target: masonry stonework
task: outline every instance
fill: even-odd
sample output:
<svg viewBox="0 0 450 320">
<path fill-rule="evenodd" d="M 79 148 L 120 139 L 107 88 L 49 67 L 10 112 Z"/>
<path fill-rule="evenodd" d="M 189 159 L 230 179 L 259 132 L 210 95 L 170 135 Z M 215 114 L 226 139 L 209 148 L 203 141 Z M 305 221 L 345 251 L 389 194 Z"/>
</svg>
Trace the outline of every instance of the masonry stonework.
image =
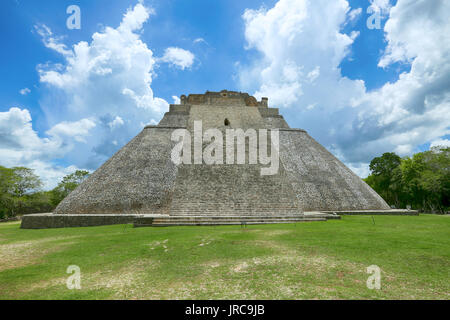
<svg viewBox="0 0 450 320">
<path fill-rule="evenodd" d="M 147 127 L 107 161 L 59 204 L 54 213 L 58 216 L 67 215 L 83 215 L 82 225 L 90 225 L 85 215 L 114 215 L 113 223 L 127 221 L 129 217 L 121 219 L 116 216 L 125 215 L 208 216 L 284 216 L 301 215 L 306 211 L 390 210 L 385 201 L 355 174 L 303 130 L 290 128 L 278 109 L 269 107 L 267 97 L 259 101 L 245 93 L 224 90 L 220 92 L 208 92 L 200 94 L 181 95 L 180 105 L 172 105 L 158 125 Z M 171 140 L 172 133 L 178 129 L 186 129 L 193 135 L 194 121 L 201 121 L 203 131 L 212 128 L 218 129 L 225 134 L 225 129 L 256 129 L 279 130 L 279 169 L 276 175 L 260 176 L 261 164 L 174 164 L 171 159 L 171 151 L 176 143 Z M 99 224 L 103 219 L 97 216 L 91 224 Z M 62 217 L 54 225 L 64 225 Z"/>
</svg>

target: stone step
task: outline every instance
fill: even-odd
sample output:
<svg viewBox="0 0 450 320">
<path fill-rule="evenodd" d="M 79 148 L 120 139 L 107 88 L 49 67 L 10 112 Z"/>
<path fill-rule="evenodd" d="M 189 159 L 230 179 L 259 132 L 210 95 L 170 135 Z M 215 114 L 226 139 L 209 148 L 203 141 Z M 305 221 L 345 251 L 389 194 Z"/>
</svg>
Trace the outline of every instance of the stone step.
<svg viewBox="0 0 450 320">
<path fill-rule="evenodd" d="M 324 217 L 326 216 L 244 216 L 246 217 L 240 216 L 210 216 L 206 215 L 202 216 L 194 216 L 186 215 L 184 216 L 179 216 L 159 217 L 152 218 L 155 220 L 162 220 L 166 219 L 175 220 L 189 220 L 208 219 L 213 220 L 217 219 L 222 220 L 257 220 L 261 219 L 268 220 L 291 219 L 302 219 L 307 218 Z M 146 218 L 145 216 L 142 218 Z"/>
<path fill-rule="evenodd" d="M 227 217 L 213 216 L 183 216 L 161 217 L 140 217 L 135 219 L 134 224 L 135 227 L 157 226 L 183 226 L 218 225 L 245 225 L 268 224 L 293 223 L 303 222 L 326 221 L 328 216 L 305 216 L 256 216 L 252 217 L 232 216 Z"/>
<path fill-rule="evenodd" d="M 189 222 L 176 221 L 170 222 L 162 222 L 150 224 L 145 224 L 135 223 L 133 227 L 157 227 L 180 226 L 205 226 L 234 225 L 253 225 L 276 224 L 291 224 L 293 223 L 308 222 L 324 221 L 328 220 L 324 218 L 318 219 L 306 219 L 294 221 L 273 221 L 249 222 L 241 223 L 237 221 L 231 222 L 224 222 L 220 221 L 208 222 L 203 221 Z"/>
<path fill-rule="evenodd" d="M 325 218 L 307 218 L 303 219 L 241 219 L 243 220 L 235 219 L 180 219 L 175 220 L 169 219 L 154 219 L 152 222 L 153 224 L 171 222 L 169 223 L 176 222 L 209 222 L 213 223 L 228 222 L 235 222 L 241 224 L 241 223 L 260 222 L 294 222 L 308 220 L 315 220 L 313 221 L 327 219 Z"/>
<path fill-rule="evenodd" d="M 266 209 L 259 207 L 260 208 L 255 208 L 248 206 L 236 207 L 235 205 L 233 208 L 222 206 L 217 206 L 210 204 L 207 203 L 203 204 L 198 204 L 186 206 L 185 208 L 179 209 L 172 209 L 171 212 L 187 212 L 206 211 L 219 212 L 217 211 L 226 212 L 237 212 L 242 211 L 247 212 L 251 211 L 258 212 L 272 212 L 274 211 L 273 207 L 269 207 Z M 292 209 L 292 206 L 277 206 L 276 209 L 279 210 L 284 210 L 290 212 L 295 213 L 302 212 L 298 208 Z"/>
</svg>

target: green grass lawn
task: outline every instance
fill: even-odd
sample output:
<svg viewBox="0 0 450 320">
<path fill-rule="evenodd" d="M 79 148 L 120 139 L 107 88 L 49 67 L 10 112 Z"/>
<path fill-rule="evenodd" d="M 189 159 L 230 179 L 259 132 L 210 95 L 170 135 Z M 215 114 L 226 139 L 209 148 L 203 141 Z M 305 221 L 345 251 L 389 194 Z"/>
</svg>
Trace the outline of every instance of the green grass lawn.
<svg viewBox="0 0 450 320">
<path fill-rule="evenodd" d="M 21 230 L 18 222 L 0 224 L 0 299 L 450 299 L 450 216 L 422 215 L 416 216 L 369 216 L 345 216 L 342 220 L 281 225 L 201 227 L 137 228 L 127 225 L 81 228 L 35 230 Z M 381 269 L 381 290 L 369 290 L 366 285 L 367 278 L 366 267 L 377 264 Z M 81 290 L 69 290 L 66 286 L 68 265 L 78 265 L 81 270 Z"/>
</svg>

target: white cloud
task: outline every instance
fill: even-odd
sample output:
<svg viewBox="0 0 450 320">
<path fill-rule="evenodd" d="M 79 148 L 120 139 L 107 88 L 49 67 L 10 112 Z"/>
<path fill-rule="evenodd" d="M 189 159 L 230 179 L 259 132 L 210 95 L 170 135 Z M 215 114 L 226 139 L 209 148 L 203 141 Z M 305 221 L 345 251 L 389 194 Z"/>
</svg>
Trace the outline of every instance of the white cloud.
<svg viewBox="0 0 450 320">
<path fill-rule="evenodd" d="M 317 103 L 312 103 L 314 104 L 310 104 L 305 108 L 309 110 L 310 110 L 314 109 L 317 105 Z"/>
<path fill-rule="evenodd" d="M 195 56 L 194 55 L 194 54 L 187 50 L 182 49 L 177 47 L 170 47 L 166 49 L 164 54 L 162 58 L 159 59 L 162 61 L 178 67 L 179 68 L 183 70 L 186 68 L 189 68 L 193 65 Z"/>
<path fill-rule="evenodd" d="M 358 31 L 352 31 L 350 34 L 350 38 L 354 41 L 360 34 L 360 32 Z"/>
<path fill-rule="evenodd" d="M 373 12 L 378 12 L 382 14 L 388 14 L 392 6 L 390 2 L 390 0 L 368 0 L 370 1 L 370 5 L 369 7 L 372 11 Z"/>
<path fill-rule="evenodd" d="M 139 39 L 140 35 L 134 32 L 140 30 L 149 17 L 152 11 L 139 3 L 134 8 L 127 11 L 119 27 L 115 29 L 107 26 L 103 32 L 97 32 L 93 34 L 91 43 L 82 41 L 73 46 L 73 53 L 68 54 L 56 49 L 63 45 L 55 42 L 54 50 L 66 56 L 67 65 L 61 69 L 58 65 L 48 67 L 40 66 L 39 70 L 41 82 L 47 83 L 63 90 L 74 98 L 88 100 L 93 94 L 99 98 L 98 92 L 107 93 L 114 91 L 114 96 L 121 93 L 133 99 L 138 106 L 157 112 L 161 112 L 161 102 L 155 99 L 151 87 L 153 69 L 155 62 L 152 51 Z M 77 101 L 78 106 L 73 106 L 80 109 L 79 101 Z M 46 27 L 47 33 L 52 33 Z M 47 43 L 46 38 L 43 43 Z"/>
<path fill-rule="evenodd" d="M 316 66 L 316 68 L 307 74 L 307 78 L 308 78 L 310 82 L 312 82 L 318 78 L 320 74 L 320 67 L 318 66 Z"/>
<path fill-rule="evenodd" d="M 57 184 L 61 181 L 64 176 L 74 173 L 77 170 L 85 170 L 90 171 L 85 169 L 72 165 L 66 167 L 55 165 L 47 161 L 34 160 L 26 164 L 26 167 L 33 169 L 35 173 L 39 176 L 43 183 L 43 190 L 50 190 L 57 186 Z"/>
<path fill-rule="evenodd" d="M 93 34 L 91 43 L 82 41 L 73 46 L 73 54 L 68 57 L 64 68 L 58 65 L 50 66 L 40 66 L 39 70 L 40 76 L 40 81 L 61 89 L 74 100 L 71 108 L 82 109 L 82 102 L 86 108 L 96 104 L 96 109 L 103 108 L 111 110 L 123 108 L 127 100 L 131 98 L 136 106 L 157 113 L 162 113 L 168 104 L 154 97 L 151 85 L 155 61 L 152 51 L 139 39 L 140 35 L 134 32 L 140 30 L 149 17 L 152 10 L 145 7 L 139 3 L 125 14 L 117 30 L 107 26 L 103 32 L 97 32 Z M 104 97 L 110 93 L 117 101 L 114 105 Z M 101 102 L 107 100 L 107 106 Z"/>
<path fill-rule="evenodd" d="M 154 12 L 140 3 L 127 10 L 118 28 L 106 27 L 93 34 L 91 41 L 81 41 L 70 47 L 64 45 L 62 36 L 57 36 L 43 23 L 34 28 L 46 47 L 60 54 L 63 59 L 62 63 L 45 63 L 37 66 L 41 83 L 45 91 L 40 100 L 41 109 L 44 113 L 48 129 L 42 137 L 33 128 L 30 114 L 27 109 L 11 108 L 8 112 L 0 113 L 0 164 L 7 166 L 23 165 L 34 169 L 46 182 L 46 186 L 54 186 L 63 175 L 72 172 L 74 168 L 85 168 L 94 170 L 140 131 L 146 124 L 156 123 L 168 109 L 169 105 L 164 99 L 155 97 L 151 87 L 157 61 L 152 52 L 140 38 L 145 24 Z M 181 68 L 187 68 L 192 64 L 187 51 L 176 47 L 175 59 L 180 52 L 179 60 L 173 61 Z M 72 164 L 65 169 L 60 163 Z"/>
<path fill-rule="evenodd" d="M 348 166 L 353 172 L 359 176 L 359 177 L 364 178 L 368 177 L 370 175 L 370 171 L 368 165 L 359 163 L 355 164 L 350 163 Z"/>
<path fill-rule="evenodd" d="M 142 29 L 143 25 L 148 19 L 150 15 L 155 13 L 153 9 L 144 6 L 143 1 L 139 1 L 139 2 L 132 10 L 128 9 L 121 22 L 117 30 L 122 33 L 133 32 Z"/>
<path fill-rule="evenodd" d="M 13 152 L 17 150 L 25 150 L 29 153 L 40 151 L 45 145 L 45 141 L 41 141 L 36 132 L 32 129 L 31 116 L 27 109 L 22 110 L 16 107 L 12 107 L 8 112 L 0 112 L 0 148 L 5 152 L 2 152 L 2 158 L 8 157 L 8 148 Z M 14 156 L 10 152 L 9 157 Z"/>
<path fill-rule="evenodd" d="M 54 36 L 50 28 L 43 24 L 38 24 L 40 25 L 35 25 L 34 27 L 36 31 L 42 38 L 43 42 L 46 47 L 55 51 L 65 56 L 70 56 L 74 53 L 70 50 L 66 48 L 68 47 L 65 44 L 61 43 L 62 37 L 58 37 Z"/>
<path fill-rule="evenodd" d="M 22 89 L 18 92 L 22 95 L 26 95 L 30 93 L 32 91 L 28 88 L 24 88 Z"/>
<path fill-rule="evenodd" d="M 193 43 L 197 44 L 198 43 L 205 43 L 207 44 L 206 40 L 200 37 L 201 38 L 198 38 L 194 39 Z"/>
<path fill-rule="evenodd" d="M 384 30 L 388 44 L 386 51 L 379 63 L 379 67 L 385 67 L 392 63 L 399 62 L 414 62 L 432 70 L 433 66 L 430 62 L 439 62 L 439 65 L 434 65 L 434 68 L 440 67 L 442 62 L 449 58 L 441 55 L 448 52 L 450 45 L 449 41 L 450 23 L 448 17 L 448 11 L 450 4 L 444 0 L 436 0 L 436 2 L 403 0 L 398 2 L 396 6 L 391 9 L 389 20 L 386 22 Z M 421 73 L 424 70 L 416 70 Z"/>
<path fill-rule="evenodd" d="M 181 102 L 180 98 L 177 96 L 172 96 L 172 98 L 174 102 L 174 104 L 180 104 Z"/>
<path fill-rule="evenodd" d="M 118 27 L 114 28 L 108 26 L 93 34 L 90 41 L 81 41 L 70 48 L 71 54 L 67 54 L 56 48 L 66 48 L 48 27 L 43 35 L 51 35 L 54 39 L 53 44 L 54 50 L 62 54 L 66 61 L 61 64 L 47 64 L 38 66 L 40 81 L 48 86 L 48 94 L 40 101 L 50 127 L 66 121 L 75 123 L 81 119 L 87 119 L 96 125 L 91 129 L 89 138 L 78 137 L 79 142 L 86 141 L 65 155 L 65 160 L 76 165 L 95 169 L 142 129 L 141 122 L 145 125 L 161 118 L 170 105 L 163 99 L 155 96 L 151 86 L 155 75 L 155 67 L 157 60 L 147 45 L 140 38 L 144 26 L 154 11 L 139 3 L 132 8 L 128 9 Z M 190 66 L 189 58 L 175 62 L 184 68 Z M 44 39 L 44 45 L 49 42 L 48 37 Z M 183 49 L 177 48 L 179 52 L 184 53 Z"/>
<path fill-rule="evenodd" d="M 279 0 L 271 9 L 247 10 L 243 15 L 247 48 L 259 51 L 261 58 L 248 65 L 239 64 L 239 79 L 242 88 L 252 92 L 259 97 L 268 95 L 270 106 L 290 108 L 283 112 L 291 125 L 302 126 L 313 136 L 360 173 L 367 173 L 362 168 L 374 157 L 388 151 L 395 151 L 402 155 L 413 153 L 418 146 L 449 134 L 450 114 L 450 20 L 445 16 L 450 10 L 450 1 L 423 1 L 399 0 L 394 7 L 386 0 L 370 2 L 373 7 L 389 17 L 385 24 L 386 50 L 379 63 L 379 67 L 388 67 L 394 62 L 411 63 L 411 71 L 400 74 L 398 81 L 387 83 L 380 89 L 368 92 L 362 80 L 351 80 L 342 76 L 339 66 L 349 53 L 354 40 L 359 34 L 356 30 L 347 35 L 342 32 L 342 27 L 355 16 L 346 0 L 332 1 Z"/>
<path fill-rule="evenodd" d="M 378 131 L 370 143 L 386 143 L 386 147 L 395 148 L 401 153 L 406 154 L 413 152 L 416 146 L 429 142 L 450 133 L 450 22 L 445 14 L 450 11 L 450 5 L 449 1 L 421 2 L 416 2 L 408 0 L 399 0 L 395 6 L 391 8 L 388 20 L 385 25 L 385 36 L 388 43 L 385 53 L 379 62 L 379 66 L 386 67 L 395 62 L 411 63 L 411 71 L 402 73 L 396 82 L 386 84 L 380 89 L 365 95 L 360 104 L 366 111 L 363 116 L 366 122 L 372 122 L 373 129 Z M 371 125 L 366 124 L 366 129 Z"/>
<path fill-rule="evenodd" d="M 360 16 L 362 12 L 362 8 L 356 8 L 358 9 L 354 9 L 349 12 L 349 20 L 351 21 L 355 20 Z"/>
<path fill-rule="evenodd" d="M 64 121 L 57 124 L 46 132 L 49 136 L 63 138 L 63 137 L 72 138 L 78 142 L 86 142 L 85 137 L 89 135 L 89 131 L 96 126 L 95 122 L 91 119 L 84 119 L 74 122 L 70 122 Z M 118 117 L 121 120 L 118 116 L 113 122 L 117 120 Z"/>
<path fill-rule="evenodd" d="M 432 141 L 430 145 L 430 148 L 441 146 L 446 147 L 450 147 L 450 140 L 448 139 L 437 139 L 433 141 Z"/>
<path fill-rule="evenodd" d="M 245 23 L 245 34 L 248 48 L 257 50 L 262 53 L 263 58 L 252 65 L 241 69 L 240 76 L 241 85 L 246 89 L 250 89 L 258 84 L 255 94 L 258 98 L 262 96 L 270 96 L 271 103 L 278 106 L 289 107 L 301 100 L 305 106 L 316 103 L 316 96 L 321 95 L 322 103 L 339 108 L 346 106 L 348 97 L 358 97 L 364 90 L 363 82 L 355 82 L 344 79 L 337 81 L 340 77 L 339 64 L 347 54 L 350 46 L 353 42 L 350 36 L 339 32 L 340 26 L 347 21 L 347 14 L 350 9 L 346 1 L 316 1 L 312 2 L 287 0 L 280 0 L 273 9 L 246 10 L 243 16 Z M 321 87 L 324 83 L 336 85 L 327 95 L 321 93 Z"/>
<path fill-rule="evenodd" d="M 0 112 L 0 164 L 7 167 L 24 166 L 34 169 L 44 182 L 44 188 L 48 189 L 53 188 L 64 175 L 71 173 L 77 169 L 76 165 L 65 168 L 61 166 L 56 166 L 51 163 L 52 159 L 59 158 L 74 147 L 75 142 L 81 142 L 83 138 L 89 134 L 89 130 L 94 126 L 87 118 L 75 123 L 66 122 L 57 125 L 47 131 L 48 137 L 41 138 L 32 127 L 32 119 L 28 110 L 14 107 L 5 112 Z"/>
<path fill-rule="evenodd" d="M 108 123 L 109 127 L 112 129 L 118 128 L 119 127 L 125 124 L 124 123 L 124 122 L 122 118 L 118 116 L 116 116 L 114 120 Z"/>
</svg>

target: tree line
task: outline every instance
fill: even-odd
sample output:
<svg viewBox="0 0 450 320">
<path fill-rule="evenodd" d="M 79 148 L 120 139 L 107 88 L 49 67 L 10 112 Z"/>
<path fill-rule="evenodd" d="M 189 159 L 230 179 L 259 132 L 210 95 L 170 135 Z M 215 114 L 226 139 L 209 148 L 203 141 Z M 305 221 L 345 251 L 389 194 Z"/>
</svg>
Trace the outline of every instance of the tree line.
<svg viewBox="0 0 450 320">
<path fill-rule="evenodd" d="M 364 181 L 368 184 L 390 205 L 396 208 L 409 208 L 432 213 L 445 213 L 449 211 L 450 207 L 450 147 L 432 147 L 431 150 L 418 153 L 410 157 L 401 158 L 396 153 L 384 153 L 381 157 L 377 157 L 372 160 L 370 164 L 370 168 L 371 174 Z"/>
<path fill-rule="evenodd" d="M 7 168 L 0 165 L 0 219 L 15 217 L 14 216 L 32 213 L 43 213 L 53 211 L 60 202 L 83 181 L 89 176 L 89 171 L 78 170 L 73 173 L 66 176 L 61 180 L 55 188 L 49 191 L 42 191 L 42 180 L 35 174 L 33 170 L 25 167 L 19 167 Z"/>
</svg>

